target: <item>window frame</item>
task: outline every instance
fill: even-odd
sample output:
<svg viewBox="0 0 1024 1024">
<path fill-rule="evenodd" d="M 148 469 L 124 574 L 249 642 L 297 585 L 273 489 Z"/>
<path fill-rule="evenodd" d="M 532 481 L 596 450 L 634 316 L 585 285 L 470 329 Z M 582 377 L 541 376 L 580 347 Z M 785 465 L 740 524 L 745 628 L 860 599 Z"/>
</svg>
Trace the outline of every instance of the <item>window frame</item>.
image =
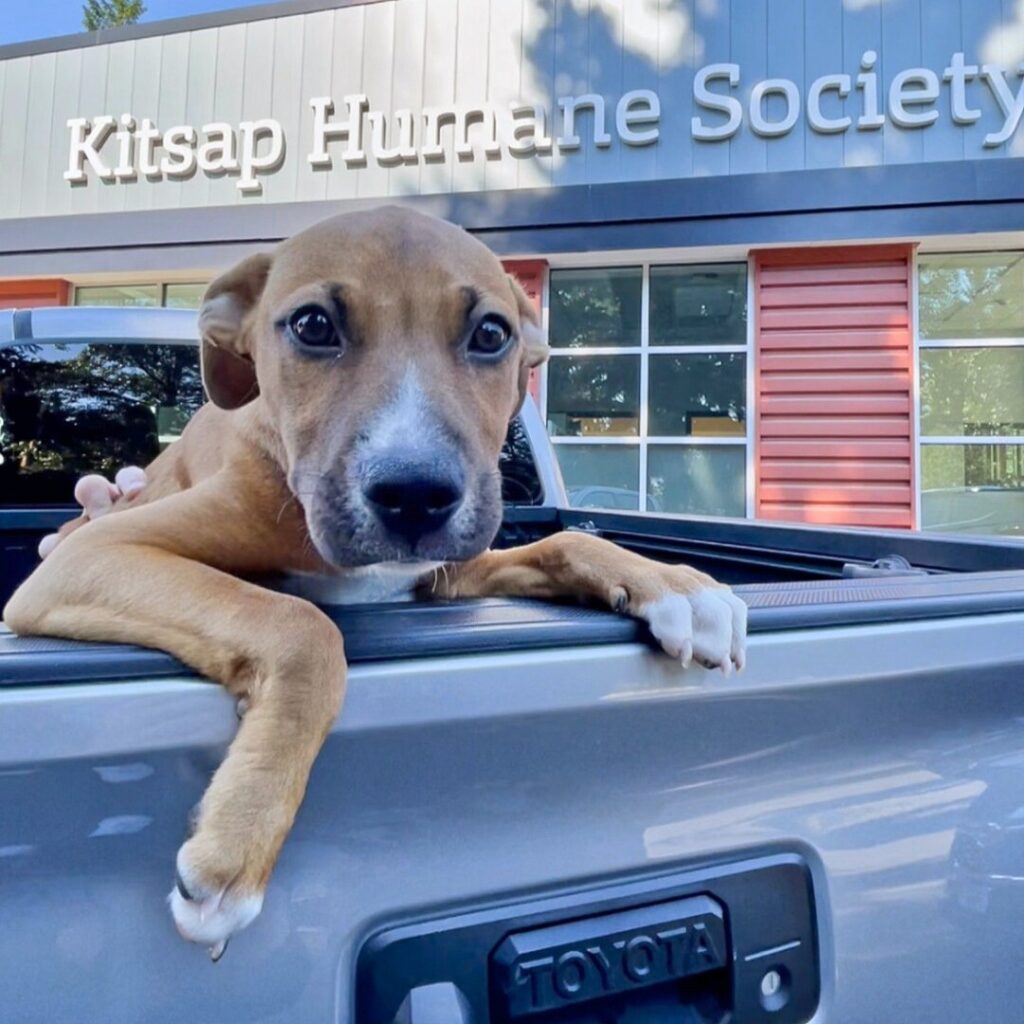
<svg viewBox="0 0 1024 1024">
<path fill-rule="evenodd" d="M 641 268 L 640 344 L 636 346 L 551 347 L 549 359 L 540 376 L 539 407 L 546 428 L 548 417 L 548 371 L 553 359 L 570 357 L 633 355 L 640 360 L 638 435 L 634 436 L 549 436 L 554 450 L 563 445 L 599 446 L 612 445 L 634 446 L 639 450 L 638 512 L 648 513 L 648 454 L 651 446 L 686 446 L 744 448 L 744 519 L 753 518 L 755 506 L 755 483 L 754 404 L 755 400 L 754 333 L 754 277 L 753 256 L 749 251 L 744 258 L 687 258 L 682 254 L 670 259 L 610 259 L 606 262 L 578 264 L 568 262 L 549 267 L 544 279 L 542 321 L 546 335 L 550 322 L 550 282 L 552 273 L 592 270 Z M 652 356 L 719 354 L 745 355 L 745 429 L 743 435 L 717 437 L 648 435 L 650 360 Z M 693 345 L 651 345 L 650 340 L 650 272 L 653 267 L 713 266 L 743 266 L 746 271 L 746 329 L 743 343 Z M 681 516 L 686 514 L 665 512 L 660 514 Z"/>
<path fill-rule="evenodd" d="M 914 530 L 923 531 L 923 500 L 922 469 L 925 446 L 959 445 L 964 446 L 1024 446 L 1024 435 L 925 435 L 922 430 L 921 417 L 923 397 L 921 351 L 927 349 L 1024 348 L 1024 337 L 963 338 L 937 339 L 922 337 L 920 325 L 920 264 L 922 258 L 988 255 L 996 256 L 1001 253 L 1024 254 L 1024 249 L 1014 246 L 981 250 L 939 249 L 922 253 L 915 247 L 911 257 L 912 273 L 912 312 L 913 334 L 912 369 L 913 377 L 913 428 L 915 452 L 914 467 Z"/>
</svg>

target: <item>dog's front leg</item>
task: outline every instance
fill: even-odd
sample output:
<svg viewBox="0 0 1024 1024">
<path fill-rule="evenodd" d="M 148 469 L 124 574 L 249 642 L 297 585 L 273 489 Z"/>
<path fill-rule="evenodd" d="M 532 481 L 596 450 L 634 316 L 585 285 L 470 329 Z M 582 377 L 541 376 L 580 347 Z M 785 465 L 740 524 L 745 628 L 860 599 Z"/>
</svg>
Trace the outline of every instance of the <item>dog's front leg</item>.
<svg viewBox="0 0 1024 1024">
<path fill-rule="evenodd" d="M 223 524 L 233 522 L 258 545 L 268 540 L 236 518 L 238 509 L 211 489 L 197 488 L 147 507 L 104 518 L 66 537 L 11 599 L 3 615 L 16 633 L 135 643 L 166 650 L 248 701 L 249 709 L 225 758 L 202 799 L 194 833 L 177 854 L 178 882 L 169 899 L 177 927 L 185 938 L 208 945 L 217 956 L 230 936 L 251 922 L 260 911 L 268 878 L 303 797 L 311 766 L 339 709 L 343 696 L 346 668 L 341 637 L 336 627 L 311 604 L 240 580 L 193 559 L 232 547 Z M 260 557 L 239 538 L 232 553 L 240 563 Z"/>
<path fill-rule="evenodd" d="M 692 658 L 708 668 L 720 668 L 726 673 L 744 666 L 747 616 L 747 606 L 725 586 L 691 567 L 665 565 L 627 551 L 603 539 L 581 533 L 564 532 L 535 543 L 511 550 L 489 551 L 468 562 L 449 566 L 426 584 L 431 594 L 442 597 L 507 597 L 570 598 L 594 601 L 646 621 L 666 652 L 688 666 Z"/>
</svg>

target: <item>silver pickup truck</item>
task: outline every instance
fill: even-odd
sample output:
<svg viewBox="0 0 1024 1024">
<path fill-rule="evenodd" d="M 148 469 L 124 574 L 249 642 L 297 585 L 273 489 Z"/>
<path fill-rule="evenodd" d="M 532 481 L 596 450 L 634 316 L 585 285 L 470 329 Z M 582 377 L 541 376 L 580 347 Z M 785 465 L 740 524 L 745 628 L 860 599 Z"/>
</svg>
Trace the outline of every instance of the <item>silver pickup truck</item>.
<svg viewBox="0 0 1024 1024">
<path fill-rule="evenodd" d="M 537 411 L 526 409 L 503 453 L 507 515 L 497 543 L 511 546 L 561 530 L 589 530 L 651 557 L 691 563 L 734 585 L 751 609 L 748 669 L 737 678 L 679 667 L 655 651 L 639 623 L 592 609 L 523 601 L 346 604 L 328 587 L 316 596 L 343 631 L 352 668 L 347 702 L 314 769 L 307 798 L 279 863 L 260 918 L 216 965 L 178 938 L 163 903 L 186 821 L 238 724 L 229 696 L 157 650 L 0 636 L 0 1019 L 7 1022 L 474 1024 L 754 1024 L 1021 1021 L 1024 1007 L 1024 544 L 983 539 L 568 509 Z M 0 585 L 6 594 L 31 567 L 36 540 L 69 516 L 70 481 L 81 471 L 151 457 L 200 400 L 192 314 L 168 311 L 58 310 L 0 315 Z"/>
</svg>

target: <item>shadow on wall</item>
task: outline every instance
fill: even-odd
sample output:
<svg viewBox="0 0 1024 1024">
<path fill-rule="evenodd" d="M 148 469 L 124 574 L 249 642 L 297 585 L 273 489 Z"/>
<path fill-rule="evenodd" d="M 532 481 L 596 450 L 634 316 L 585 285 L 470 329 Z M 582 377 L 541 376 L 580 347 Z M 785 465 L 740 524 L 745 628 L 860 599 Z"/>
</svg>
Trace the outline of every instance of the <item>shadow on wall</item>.
<svg viewBox="0 0 1024 1024">
<path fill-rule="evenodd" d="M 433 193 L 432 212 L 453 220 L 456 206 L 447 194 L 458 196 L 459 221 L 478 222 L 480 218 L 516 226 L 516 197 L 508 193 L 514 189 L 691 175 L 693 162 L 685 159 L 690 131 L 692 70 L 704 56 L 705 43 L 695 28 L 695 4 L 710 18 L 720 18 L 727 42 L 727 0 L 526 0 L 508 5 L 511 11 L 521 10 L 521 19 L 498 23 L 506 15 L 501 0 L 487 5 L 492 62 L 504 44 L 518 59 L 519 47 L 495 41 L 503 34 L 521 44 L 521 75 L 488 82 L 486 101 L 502 111 L 512 102 L 534 103 L 547 112 L 545 135 L 556 140 L 564 131 L 558 97 L 600 95 L 604 104 L 604 126 L 612 138 L 607 146 L 595 146 L 596 114 L 582 105 L 575 115 L 575 132 L 582 141 L 577 149 L 553 146 L 547 151 L 517 157 L 503 149 L 499 160 L 483 153 L 484 126 L 476 124 L 469 130 L 475 148 L 472 159 L 459 158 L 455 153 L 454 128 L 444 128 L 445 155 L 442 171 L 418 157 L 391 172 L 388 193 L 393 197 Z M 657 144 L 630 147 L 615 135 L 616 106 L 625 91 L 651 89 L 662 99 Z M 447 105 L 463 102 L 456 85 L 456 69 L 452 69 L 447 95 L 429 97 L 429 102 Z M 462 194 L 486 192 L 490 195 L 469 200 Z M 410 175 L 408 168 L 418 163 L 421 171 Z"/>
<path fill-rule="evenodd" d="M 997 26 L 988 33 L 981 48 L 980 56 L 986 62 L 1009 68 L 1018 68 L 1024 66 L 1024 0 L 1016 0 L 1011 20 Z M 1018 157 L 1024 157 L 1024 134 L 1018 133 L 1010 144 L 1009 154 Z M 1004 8 L 1008 8 L 1008 4 L 1004 2 Z"/>
<path fill-rule="evenodd" d="M 941 74 L 952 53 L 961 48 L 973 62 L 990 61 L 1012 70 L 1024 59 L 1024 0 L 949 1 L 941 11 L 911 0 L 806 0 L 772 6 L 769 0 L 516 0 L 480 3 L 492 67 L 512 59 L 522 72 L 492 76 L 478 94 L 499 109 L 514 101 L 535 102 L 548 111 L 547 135 L 560 135 L 559 97 L 600 95 L 611 140 L 605 145 L 594 145 L 594 113 L 581 107 L 576 118 L 580 147 L 518 157 L 483 155 L 483 127 L 475 125 L 476 152 L 472 159 L 458 159 L 449 137 L 443 167 L 398 168 L 389 176 L 391 196 L 491 191 L 496 195 L 479 203 L 504 221 L 514 220 L 516 198 L 501 194 L 511 189 L 661 179 L 946 159 L 1024 154 L 1024 132 L 1005 145 L 983 146 L 984 124 L 955 125 L 946 115 L 922 131 L 904 130 L 889 121 L 878 131 L 805 132 L 805 110 L 792 131 L 773 139 L 757 136 L 748 127 L 751 92 L 756 82 L 775 77 L 792 78 L 802 99 L 815 77 L 841 72 L 856 74 L 862 54 L 875 49 L 881 104 L 885 110 L 888 84 L 897 71 L 923 63 Z M 699 67 L 726 60 L 741 66 L 740 84 L 731 91 L 743 108 L 744 125 L 728 140 L 699 142 L 691 139 L 691 119 L 699 113 L 707 126 L 721 124 L 725 115 L 693 106 L 693 71 Z M 615 108 L 622 94 L 636 89 L 654 90 L 661 102 L 657 143 L 636 146 L 623 143 L 615 133 Z M 445 95 L 431 96 L 431 102 L 453 104 L 468 96 L 465 68 L 473 62 L 461 46 Z M 787 109 L 783 96 L 770 92 L 763 100 L 766 121 L 781 121 Z M 989 120 L 999 113 L 993 96 L 980 90 L 974 99 Z M 863 99 L 852 93 L 841 108 L 856 119 Z"/>
</svg>

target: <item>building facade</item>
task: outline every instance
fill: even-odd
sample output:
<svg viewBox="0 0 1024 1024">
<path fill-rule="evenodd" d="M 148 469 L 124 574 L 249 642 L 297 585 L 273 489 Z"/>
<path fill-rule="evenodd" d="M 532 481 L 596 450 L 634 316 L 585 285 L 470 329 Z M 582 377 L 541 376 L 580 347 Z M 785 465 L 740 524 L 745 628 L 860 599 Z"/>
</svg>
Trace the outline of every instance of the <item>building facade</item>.
<svg viewBox="0 0 1024 1024">
<path fill-rule="evenodd" d="M 573 0 L 293 0 L 289 2 L 0 48 L 0 307 L 84 303 L 193 306 L 218 270 L 330 214 L 389 201 L 407 203 L 463 224 L 499 253 L 543 310 L 553 354 L 535 386 L 572 500 L 579 505 L 853 525 L 1024 534 L 1024 4 L 1018 0 Z"/>
</svg>

